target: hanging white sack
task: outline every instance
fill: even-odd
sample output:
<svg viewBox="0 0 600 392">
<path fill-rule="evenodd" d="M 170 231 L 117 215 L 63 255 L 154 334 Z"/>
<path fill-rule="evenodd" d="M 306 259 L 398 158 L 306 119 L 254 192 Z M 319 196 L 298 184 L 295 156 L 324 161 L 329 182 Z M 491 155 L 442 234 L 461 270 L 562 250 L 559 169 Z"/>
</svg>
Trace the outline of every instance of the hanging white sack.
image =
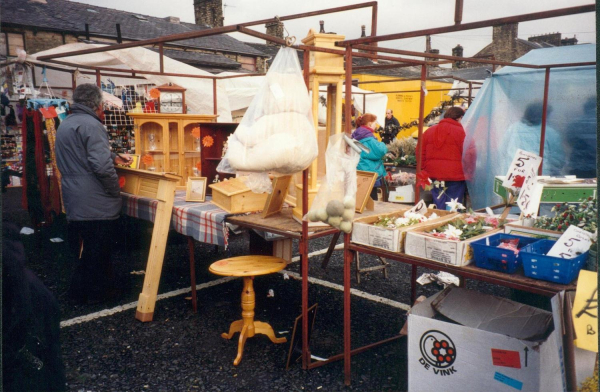
<svg viewBox="0 0 600 392">
<path fill-rule="evenodd" d="M 307 168 L 318 155 L 318 145 L 312 116 L 311 103 L 301 70 L 296 50 L 289 48 L 281 48 L 276 56 L 263 84 L 254 98 L 234 134 L 229 137 L 227 153 L 217 168 L 218 172 L 263 172 L 263 178 L 268 181 L 267 172 L 278 174 L 294 174 Z"/>
</svg>

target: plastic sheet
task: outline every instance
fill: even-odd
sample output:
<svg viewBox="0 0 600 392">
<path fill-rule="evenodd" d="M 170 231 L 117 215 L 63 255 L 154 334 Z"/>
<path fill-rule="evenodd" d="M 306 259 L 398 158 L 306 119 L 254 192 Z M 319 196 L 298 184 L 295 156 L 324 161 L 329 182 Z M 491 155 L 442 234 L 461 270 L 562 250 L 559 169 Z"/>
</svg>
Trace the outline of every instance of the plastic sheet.
<svg viewBox="0 0 600 392">
<path fill-rule="evenodd" d="M 253 172 L 272 172 L 282 174 L 293 174 L 307 168 L 318 155 L 317 139 L 312 117 L 311 104 L 295 49 L 285 48 L 279 51 L 262 85 L 235 132 L 228 140 L 228 151 L 216 171 L 225 172 L 238 171 Z"/>
<path fill-rule="evenodd" d="M 326 223 L 347 233 L 352 230 L 352 220 L 355 212 L 357 187 L 356 168 L 361 155 L 353 149 L 349 148 L 343 138 L 344 133 L 340 133 L 330 137 L 326 153 L 326 181 L 321 185 L 305 219 L 315 222 L 320 221 Z"/>
<path fill-rule="evenodd" d="M 473 208 L 480 208 L 501 203 L 502 199 L 493 193 L 494 176 L 505 175 L 517 148 L 540 154 L 541 110 L 544 93 L 545 70 L 536 70 L 514 67 L 505 67 L 486 80 L 475 100 L 462 120 L 466 132 L 465 151 L 474 144 L 476 153 L 463 156 L 463 166 L 468 179 L 468 186 Z M 596 148 L 597 144 L 596 125 L 596 66 L 557 68 L 551 70 L 550 77 L 543 167 L 543 175 L 576 175 L 582 178 L 596 178 Z M 567 62 L 582 62 L 595 61 L 596 45 L 577 45 L 573 46 L 533 50 L 514 62 L 530 64 L 555 64 Z"/>
</svg>

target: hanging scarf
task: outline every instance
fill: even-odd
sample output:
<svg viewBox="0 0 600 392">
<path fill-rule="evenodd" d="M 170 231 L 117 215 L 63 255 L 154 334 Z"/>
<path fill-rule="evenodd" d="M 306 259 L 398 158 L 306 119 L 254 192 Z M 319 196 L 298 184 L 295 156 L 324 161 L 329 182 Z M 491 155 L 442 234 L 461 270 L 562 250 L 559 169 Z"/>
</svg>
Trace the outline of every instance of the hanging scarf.
<svg viewBox="0 0 600 392">
<path fill-rule="evenodd" d="M 47 134 L 50 150 L 50 156 L 53 173 L 51 184 L 51 188 L 58 188 L 58 192 L 57 196 L 55 191 L 51 193 L 55 193 L 55 195 L 52 199 L 56 197 L 60 200 L 61 209 L 63 213 L 67 213 L 66 212 L 62 198 L 62 189 L 61 180 L 62 176 L 57 166 L 56 161 L 55 148 L 56 134 L 55 119 L 46 119 L 45 122 Z"/>
<path fill-rule="evenodd" d="M 28 210 L 33 223 L 36 227 L 43 223 L 50 224 L 53 218 L 52 211 L 56 216 L 60 211 L 60 203 L 58 193 L 58 186 L 54 186 L 51 193 L 48 177 L 46 173 L 46 168 L 44 152 L 44 137 L 42 129 L 42 117 L 40 111 L 25 109 L 23 116 L 22 128 L 24 157 L 23 158 L 23 190 L 22 205 L 24 209 Z"/>
</svg>

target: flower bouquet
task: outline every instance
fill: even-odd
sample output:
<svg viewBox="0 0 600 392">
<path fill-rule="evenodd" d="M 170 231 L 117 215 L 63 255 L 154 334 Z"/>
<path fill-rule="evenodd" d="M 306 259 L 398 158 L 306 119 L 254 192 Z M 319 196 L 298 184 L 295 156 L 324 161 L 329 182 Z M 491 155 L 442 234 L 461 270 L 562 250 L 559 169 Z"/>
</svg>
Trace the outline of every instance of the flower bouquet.
<svg viewBox="0 0 600 392">
<path fill-rule="evenodd" d="M 370 246 L 395 252 L 402 252 L 406 232 L 425 224 L 437 222 L 439 224 L 454 218 L 456 214 L 446 211 L 432 210 L 428 210 L 423 214 L 419 214 L 406 210 L 378 216 L 371 216 L 357 219 L 354 222 L 352 234 L 352 242 Z"/>
<path fill-rule="evenodd" d="M 400 139 L 394 138 L 388 146 L 388 153 L 384 157 L 384 163 L 389 163 L 395 166 L 416 166 L 416 140 L 410 137 L 406 137 Z"/>
<path fill-rule="evenodd" d="M 487 231 L 503 227 L 504 221 L 496 217 L 488 217 L 473 215 L 466 215 L 438 228 L 435 228 L 428 232 L 435 237 L 453 240 L 463 241 L 482 234 L 486 233 Z"/>
<path fill-rule="evenodd" d="M 427 223 L 406 233 L 405 250 L 407 254 L 459 266 L 470 264 L 473 260 L 473 252 L 469 244 L 474 241 L 500 231 L 504 221 L 496 217 L 468 214 L 461 214 L 449 221 L 442 223 Z"/>
</svg>

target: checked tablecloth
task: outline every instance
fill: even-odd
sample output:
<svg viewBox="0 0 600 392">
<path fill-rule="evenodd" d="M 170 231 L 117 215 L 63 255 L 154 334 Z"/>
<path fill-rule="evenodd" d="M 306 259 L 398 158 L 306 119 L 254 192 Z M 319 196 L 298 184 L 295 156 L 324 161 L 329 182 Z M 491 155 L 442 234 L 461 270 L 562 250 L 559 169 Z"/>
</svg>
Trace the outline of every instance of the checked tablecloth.
<svg viewBox="0 0 600 392">
<path fill-rule="evenodd" d="M 222 246 L 226 248 L 228 244 L 228 230 L 226 224 L 225 219 L 229 214 L 224 210 L 209 202 L 210 196 L 206 196 L 206 202 L 185 202 L 186 191 L 176 191 L 171 222 L 171 228 L 184 235 L 189 236 L 200 242 Z M 123 214 L 132 217 L 154 222 L 158 201 L 154 199 L 145 198 L 126 193 L 121 193 L 123 201 L 122 210 Z"/>
</svg>

